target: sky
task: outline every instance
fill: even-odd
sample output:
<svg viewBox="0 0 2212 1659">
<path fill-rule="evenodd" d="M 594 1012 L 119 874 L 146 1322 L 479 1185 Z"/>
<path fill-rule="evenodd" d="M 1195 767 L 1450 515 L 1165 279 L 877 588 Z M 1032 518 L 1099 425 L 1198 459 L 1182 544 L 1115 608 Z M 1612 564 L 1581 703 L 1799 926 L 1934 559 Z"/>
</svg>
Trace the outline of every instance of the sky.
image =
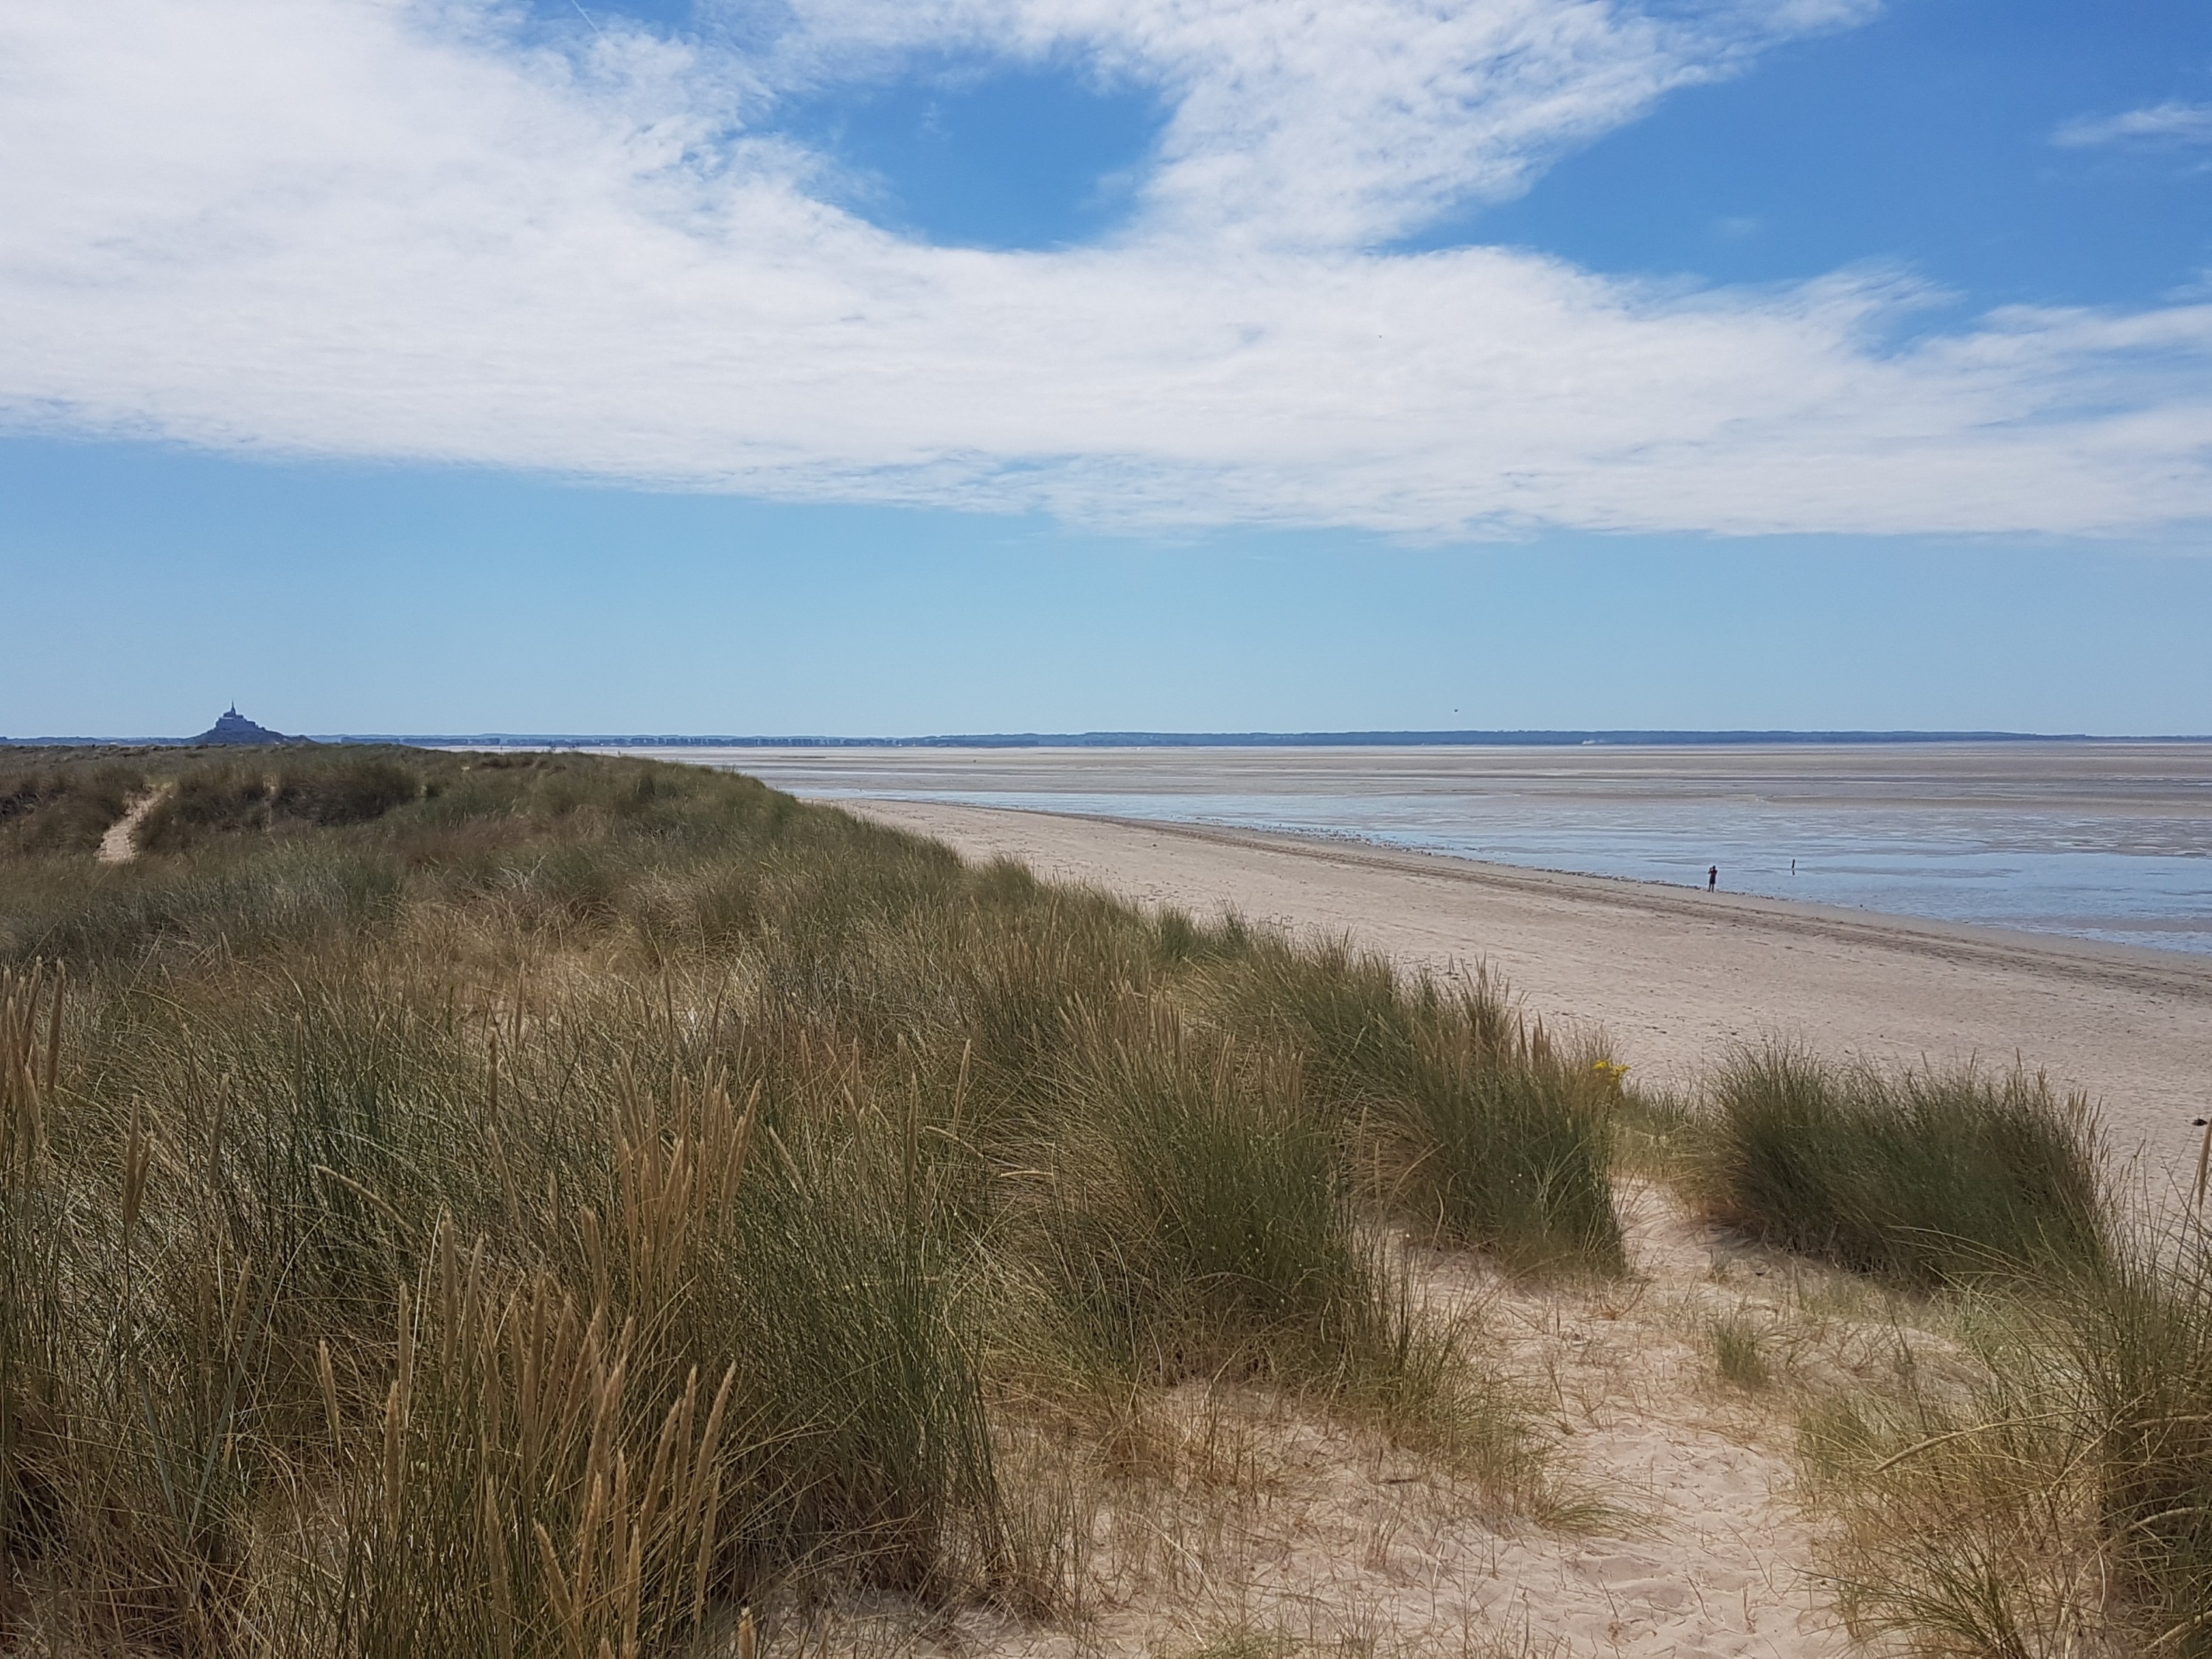
<svg viewBox="0 0 2212 1659">
<path fill-rule="evenodd" d="M 228 702 L 285 731 L 781 732 L 1668 726 L 2212 732 L 2212 10 L 2197 0 L 12 0 L 0 27 L 0 734 L 187 733 Z"/>
</svg>

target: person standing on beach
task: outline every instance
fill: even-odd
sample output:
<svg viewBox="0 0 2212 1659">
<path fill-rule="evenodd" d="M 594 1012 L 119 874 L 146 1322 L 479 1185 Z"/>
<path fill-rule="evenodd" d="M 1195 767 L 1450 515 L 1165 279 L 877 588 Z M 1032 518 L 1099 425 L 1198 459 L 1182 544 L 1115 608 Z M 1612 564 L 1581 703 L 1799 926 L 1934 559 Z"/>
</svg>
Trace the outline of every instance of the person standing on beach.
<svg viewBox="0 0 2212 1659">
<path fill-rule="evenodd" d="M 1708 876 L 1708 892 L 1713 892 L 1717 890 L 1717 866 L 1714 865 L 1709 868 Z"/>
</svg>

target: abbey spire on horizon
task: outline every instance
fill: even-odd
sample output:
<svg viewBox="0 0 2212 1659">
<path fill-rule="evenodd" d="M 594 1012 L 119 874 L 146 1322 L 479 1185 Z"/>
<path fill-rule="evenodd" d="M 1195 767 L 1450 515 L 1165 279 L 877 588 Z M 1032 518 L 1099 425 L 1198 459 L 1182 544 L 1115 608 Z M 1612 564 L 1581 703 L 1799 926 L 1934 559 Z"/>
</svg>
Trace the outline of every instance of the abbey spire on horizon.
<svg viewBox="0 0 2212 1659">
<path fill-rule="evenodd" d="M 284 743 L 299 740 L 287 735 L 264 727 L 240 714 L 234 702 L 209 730 L 189 740 L 194 744 L 225 744 L 236 745 Z"/>
</svg>

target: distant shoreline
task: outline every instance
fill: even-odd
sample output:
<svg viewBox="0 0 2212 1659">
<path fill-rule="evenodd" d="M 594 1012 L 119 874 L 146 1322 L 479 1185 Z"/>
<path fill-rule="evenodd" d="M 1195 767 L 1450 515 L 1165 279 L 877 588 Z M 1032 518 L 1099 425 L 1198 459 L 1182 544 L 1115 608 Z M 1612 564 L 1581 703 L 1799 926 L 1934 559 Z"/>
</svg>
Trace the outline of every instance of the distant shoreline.
<svg viewBox="0 0 2212 1659">
<path fill-rule="evenodd" d="M 1855 746 L 1978 744 L 2163 744 L 2212 742 L 2212 734 L 2092 734 L 1986 731 L 1601 730 L 1502 730 L 1194 732 L 1096 732 L 1076 733 L 988 733 L 895 737 L 534 733 L 412 734 L 328 734 L 292 740 L 336 744 L 389 744 L 425 748 L 507 747 L 544 749 L 708 748 L 755 749 L 976 749 L 1280 748 Z M 191 746 L 190 738 L 0 737 L 4 747 Z"/>
<path fill-rule="evenodd" d="M 2197 993 L 2212 988 L 2212 965 L 2203 954 L 2069 934 L 1737 890 L 1711 894 L 1698 884 L 1483 858 L 1450 849 L 1398 844 L 1350 831 L 1073 812 L 1051 806 L 972 804 L 900 797 L 812 797 L 842 808 L 890 817 L 908 804 L 977 812 L 1024 813 L 1220 844 L 1306 854 L 1341 866 L 1364 862 L 1375 868 L 1479 882 L 1492 888 L 1514 888 L 1710 922 L 1718 904 L 1733 925 L 1770 925 L 1850 946 L 1871 938 L 1887 946 L 2012 962 L 2031 956 L 2046 957 L 2045 970 L 2063 974 L 2068 962 L 2102 981 L 2133 968 L 2161 989 L 2182 984 Z"/>
</svg>

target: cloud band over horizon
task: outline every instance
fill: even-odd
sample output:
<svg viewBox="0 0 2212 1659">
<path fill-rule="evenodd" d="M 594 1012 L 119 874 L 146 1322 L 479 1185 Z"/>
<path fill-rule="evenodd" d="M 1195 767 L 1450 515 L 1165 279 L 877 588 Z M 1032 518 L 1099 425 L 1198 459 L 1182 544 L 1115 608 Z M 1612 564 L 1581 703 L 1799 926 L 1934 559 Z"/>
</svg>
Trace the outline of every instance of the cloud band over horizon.
<svg viewBox="0 0 2212 1659">
<path fill-rule="evenodd" d="M 618 21 L 563 33 L 474 0 L 19 1 L 0 21 L 0 134 L 19 164 L 0 177 L 0 424 L 18 432 L 157 438 L 216 450 L 481 465 L 758 495 L 1047 512 L 1091 525 L 1341 525 L 1428 539 L 1553 526 L 1626 531 L 2145 534 L 2212 520 L 2212 305 L 1997 311 L 1944 332 L 1910 330 L 1928 296 L 1907 272 L 1866 269 L 1761 289 L 1636 283 L 1514 247 L 1398 251 L 1445 212 L 1522 191 L 1549 160 L 1794 36 L 1863 21 L 1856 0 L 1635 8 L 1584 0 L 1355 0 L 1316 11 L 1266 0 L 799 0 L 776 29 L 673 40 Z M 1170 115 L 1127 225 L 1093 246 L 1008 251 L 934 246 L 839 208 L 831 163 L 777 128 L 779 105 L 799 94 L 885 77 L 930 55 L 1074 68 L 1156 89 Z"/>
</svg>

